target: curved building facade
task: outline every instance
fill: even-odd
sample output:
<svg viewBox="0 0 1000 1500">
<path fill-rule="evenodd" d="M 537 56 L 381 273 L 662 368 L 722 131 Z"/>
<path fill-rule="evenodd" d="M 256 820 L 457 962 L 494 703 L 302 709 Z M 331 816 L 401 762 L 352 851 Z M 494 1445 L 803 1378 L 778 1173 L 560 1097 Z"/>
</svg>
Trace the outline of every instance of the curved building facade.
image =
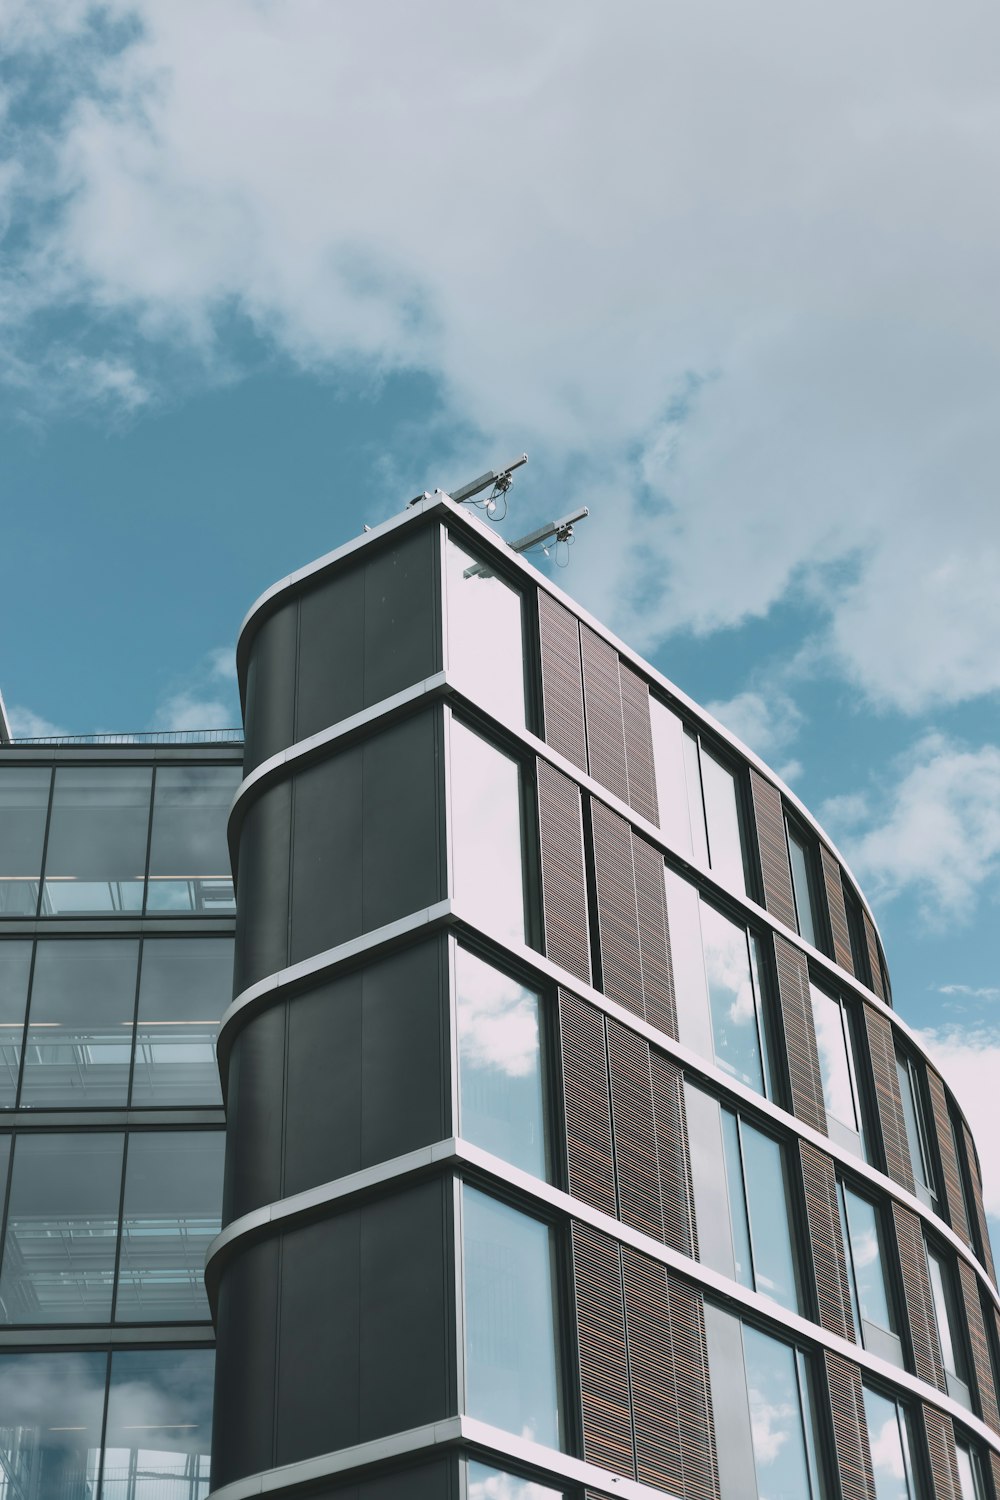
<svg viewBox="0 0 1000 1500">
<path fill-rule="evenodd" d="M 892 1006 L 884 955 L 868 905 L 833 846 L 796 798 L 744 747 L 448 498 L 438 494 L 273 587 L 248 615 L 237 650 L 246 719 L 246 771 L 229 823 L 238 894 L 235 995 L 218 1040 L 228 1119 L 223 1222 L 206 1267 L 218 1338 L 212 1483 L 215 1500 L 283 1494 L 362 1500 L 546 1500 L 669 1495 L 708 1500 L 999 1500 L 998 1302 L 975 1145 L 956 1101 Z"/>
</svg>

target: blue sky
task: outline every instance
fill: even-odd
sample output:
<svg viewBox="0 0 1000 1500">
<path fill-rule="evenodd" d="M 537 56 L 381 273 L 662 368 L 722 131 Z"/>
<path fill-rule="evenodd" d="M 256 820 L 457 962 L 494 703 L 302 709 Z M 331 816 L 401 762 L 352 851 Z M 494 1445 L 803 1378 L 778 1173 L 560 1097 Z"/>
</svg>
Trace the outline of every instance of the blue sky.
<svg viewBox="0 0 1000 1500">
<path fill-rule="evenodd" d="M 346 6 L 319 0 L 0 0 L 0 585 L 4 607 L 0 684 L 19 733 L 215 726 L 239 721 L 229 655 L 244 610 L 272 580 L 395 511 L 420 489 L 452 486 L 527 448 L 504 530 L 514 536 L 581 503 L 592 508 L 559 582 L 777 767 L 838 841 L 872 900 L 887 946 L 899 1011 L 931 1038 L 989 1156 L 990 1207 L 1000 1215 L 1000 969 L 996 921 L 1000 880 L 1000 534 L 996 450 L 1000 363 L 997 57 L 1000 15 L 989 3 L 812 6 L 772 0 L 763 11 L 720 0 L 683 8 L 637 0 L 624 13 L 590 0 L 469 7 L 455 0 Z"/>
</svg>

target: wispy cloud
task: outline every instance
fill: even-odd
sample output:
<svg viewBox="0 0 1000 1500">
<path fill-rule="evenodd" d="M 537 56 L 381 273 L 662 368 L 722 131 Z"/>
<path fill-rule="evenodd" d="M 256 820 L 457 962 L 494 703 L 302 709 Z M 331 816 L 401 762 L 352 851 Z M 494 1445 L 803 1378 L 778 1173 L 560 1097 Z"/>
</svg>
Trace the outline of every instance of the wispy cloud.
<svg viewBox="0 0 1000 1500">
<path fill-rule="evenodd" d="M 972 1133 L 980 1148 L 986 1211 L 994 1218 L 1000 1218 L 1000 1155 L 990 1147 L 1000 1139 L 1000 1094 L 995 1083 L 1000 1071 L 1000 1027 L 929 1029 L 917 1034 L 953 1091 L 968 1118 Z"/>
<path fill-rule="evenodd" d="M 959 996 L 978 1000 L 995 1001 L 1000 1000 L 1000 987 L 973 987 L 966 984 L 956 983 L 937 986 L 937 992 L 949 996 Z"/>
<path fill-rule="evenodd" d="M 708 711 L 760 756 L 769 759 L 786 750 L 799 734 L 805 717 L 789 694 L 776 685 L 770 684 L 761 690 L 748 689 L 727 700 L 717 700 L 706 705 Z"/>
<path fill-rule="evenodd" d="M 191 673 L 188 681 L 171 689 L 157 707 L 150 727 L 156 730 L 185 731 L 239 727 L 241 720 L 240 707 L 236 690 L 235 647 L 219 647 L 208 651 Z"/>
<path fill-rule="evenodd" d="M 68 732 L 65 728 L 49 720 L 23 705 L 13 705 L 6 711 L 11 732 L 13 738 L 44 738 L 62 736 Z"/>
</svg>

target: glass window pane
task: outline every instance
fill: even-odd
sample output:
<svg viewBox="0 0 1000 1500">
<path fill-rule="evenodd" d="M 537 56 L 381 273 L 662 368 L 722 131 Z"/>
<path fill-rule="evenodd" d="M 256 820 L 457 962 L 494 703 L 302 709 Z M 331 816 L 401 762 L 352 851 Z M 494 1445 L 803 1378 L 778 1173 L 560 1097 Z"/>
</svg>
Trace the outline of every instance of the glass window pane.
<svg viewBox="0 0 1000 1500">
<path fill-rule="evenodd" d="M 0 1500 L 83 1500 L 96 1495 L 108 1354 L 66 1351 L 55 1354 L 0 1354 Z"/>
<path fill-rule="evenodd" d="M 857 1116 L 843 1012 L 840 1002 L 810 984 L 819 1061 L 823 1084 L 826 1112 L 849 1130 L 860 1133 L 860 1123 Z"/>
<path fill-rule="evenodd" d="M 101 1500 L 203 1500 L 209 1491 L 214 1350 L 115 1351 L 112 1356 Z"/>
<path fill-rule="evenodd" d="M 30 940 L 5 940 L 0 943 L 0 1106 L 9 1107 L 15 1104 L 21 1056 L 24 1025 L 26 1013 L 32 944 Z"/>
<path fill-rule="evenodd" d="M 744 1324 L 743 1341 L 755 1465 L 759 1494 L 770 1500 L 802 1500 L 812 1494 L 803 1430 L 803 1420 L 794 1349 Z"/>
<path fill-rule="evenodd" d="M 701 922 L 701 903 L 697 891 L 681 877 L 666 868 L 665 881 L 673 971 L 677 1001 L 679 1040 L 707 1059 L 714 1059 L 712 1024 L 709 1008 L 705 959 Z"/>
<path fill-rule="evenodd" d="M 150 768 L 109 766 L 101 767 L 61 767 L 56 770 L 42 904 L 43 914 L 137 912 L 141 910 L 146 850 L 151 772 Z"/>
<path fill-rule="evenodd" d="M 157 768 L 151 842 L 147 910 L 194 912 L 208 915 L 236 909 L 226 835 L 229 808 L 242 774 L 235 766 L 186 766 Z"/>
<path fill-rule="evenodd" d="M 927 1145 L 926 1131 L 924 1126 L 922 1104 L 916 1078 L 907 1059 L 897 1053 L 896 1063 L 908 1145 L 918 1194 L 933 1207 L 934 1187 Z"/>
<path fill-rule="evenodd" d="M 707 1301 L 704 1308 L 706 1340 L 713 1411 L 717 1414 L 724 1413 L 724 1424 L 716 1415 L 717 1451 L 721 1495 L 727 1500 L 759 1500 L 754 1475 L 754 1448 L 748 1402 L 747 1381 L 744 1364 L 741 1324 L 738 1319 Z"/>
<path fill-rule="evenodd" d="M 864 1386 L 863 1393 L 874 1475 L 876 1500 L 914 1500 L 908 1438 L 905 1416 L 894 1402 Z"/>
<path fill-rule="evenodd" d="M 817 943 L 808 863 L 809 851 L 789 828 L 788 833 L 788 846 L 799 933 L 811 944 L 815 947 Z"/>
<path fill-rule="evenodd" d="M 666 842 L 677 851 L 690 857 L 692 850 L 690 817 L 687 798 L 683 724 L 677 716 L 657 699 L 650 697 L 650 715 L 655 777 L 659 812 L 659 825 Z"/>
<path fill-rule="evenodd" d="M 698 741 L 692 733 L 685 730 L 683 748 L 692 856 L 698 864 L 708 867 L 709 857 Z"/>
<path fill-rule="evenodd" d="M 753 1088 L 763 1092 L 764 1076 L 758 1028 L 757 1006 L 750 966 L 746 931 L 702 902 L 701 915 L 703 943 L 713 1031 L 715 1058 L 719 1067 Z"/>
<path fill-rule="evenodd" d="M 229 938 L 145 939 L 142 952 L 132 1098 L 133 1105 L 215 1105 L 223 1101 L 214 1048 L 219 1022 L 233 994 L 233 940 Z"/>
<path fill-rule="evenodd" d="M 985 1500 L 985 1493 L 980 1462 L 977 1454 L 961 1443 L 956 1443 L 956 1454 L 960 1484 L 961 1500 Z"/>
<path fill-rule="evenodd" d="M 712 871 L 724 885 L 742 893 L 746 891 L 746 884 L 738 806 L 736 782 L 732 773 L 702 747 L 701 767 L 710 860 Z"/>
<path fill-rule="evenodd" d="M 210 1317 L 203 1276 L 206 1247 L 220 1229 L 224 1146 L 224 1132 L 170 1132 L 130 1133 L 127 1159 L 120 1272 L 115 1317 L 117 1322 L 197 1321 Z"/>
<path fill-rule="evenodd" d="M 132 1045 L 138 942 L 124 939 L 43 940 L 37 944 L 21 1095 L 23 1106 L 83 1107 L 126 1104 Z"/>
<path fill-rule="evenodd" d="M 735 1273 L 725 1155 L 723 1148 L 720 1107 L 717 1100 L 686 1081 L 685 1086 L 685 1108 L 697 1231 L 698 1257 L 701 1262 L 735 1279 Z"/>
<path fill-rule="evenodd" d="M 0 915 L 34 915 L 37 910 L 45 827 L 51 776 L 51 770 L 9 766 L 0 768 Z"/>
<path fill-rule="evenodd" d="M 549 1227 L 467 1186 L 463 1190 L 463 1214 L 467 1409 L 470 1415 L 512 1433 L 553 1448 L 561 1447 L 556 1351 L 557 1341 L 552 1235 Z"/>
<path fill-rule="evenodd" d="M 794 1312 L 801 1311 L 795 1257 L 791 1234 L 791 1218 L 784 1152 L 777 1140 L 740 1121 L 744 1174 L 749 1201 L 748 1209 L 753 1258 L 755 1289 Z"/>
<path fill-rule="evenodd" d="M 514 761 L 455 719 L 451 721 L 451 810 L 450 833 L 453 864 L 454 894 L 463 911 L 476 926 L 514 943 L 524 943 L 526 934 L 524 901 L 520 767 Z"/>
<path fill-rule="evenodd" d="M 936 1320 L 944 1366 L 947 1371 L 964 1381 L 966 1377 L 964 1353 L 950 1268 L 930 1246 L 926 1246 L 928 1267 Z"/>
<path fill-rule="evenodd" d="M 721 1119 L 726 1169 L 730 1226 L 732 1238 L 734 1277 L 744 1285 L 753 1288 L 754 1281 L 746 1198 L 744 1187 L 742 1156 L 739 1138 L 739 1127 L 736 1116 L 727 1110 L 721 1110 Z"/>
<path fill-rule="evenodd" d="M 563 1500 L 563 1492 L 511 1474 L 503 1472 L 471 1460 L 467 1467 L 468 1500 Z"/>
<path fill-rule="evenodd" d="M 519 728 L 525 724 L 525 675 L 521 594 L 449 537 L 446 544 L 448 673 L 457 686 L 502 722 Z"/>
<path fill-rule="evenodd" d="M 23 1135 L 16 1139 L 7 1226 L 0 1283 L 0 1316 L 5 1323 L 49 1324 L 96 1323 L 110 1321 L 119 1207 L 123 1138 L 121 1134 Z"/>
<path fill-rule="evenodd" d="M 843 1199 L 850 1253 L 849 1261 L 853 1269 L 859 1314 L 862 1319 L 890 1331 L 895 1331 L 895 1324 L 887 1291 L 878 1214 L 874 1204 L 842 1185 Z"/>
<path fill-rule="evenodd" d="M 547 1162 L 541 1042 L 541 997 L 460 947 L 455 951 L 460 1072 L 461 1132 L 465 1138 L 537 1177 L 547 1177 Z"/>
</svg>

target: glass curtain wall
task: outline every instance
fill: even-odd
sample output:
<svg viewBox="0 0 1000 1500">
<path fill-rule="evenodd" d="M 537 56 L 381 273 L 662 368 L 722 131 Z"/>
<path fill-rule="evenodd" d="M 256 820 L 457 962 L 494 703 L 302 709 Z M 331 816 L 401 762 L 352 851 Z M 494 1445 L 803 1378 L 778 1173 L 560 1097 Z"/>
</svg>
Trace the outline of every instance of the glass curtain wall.
<svg viewBox="0 0 1000 1500">
<path fill-rule="evenodd" d="M 523 728 L 527 722 L 525 685 L 526 675 L 522 594 L 450 536 L 446 534 L 445 553 L 448 673 L 460 690 L 504 724 Z"/>
</svg>

